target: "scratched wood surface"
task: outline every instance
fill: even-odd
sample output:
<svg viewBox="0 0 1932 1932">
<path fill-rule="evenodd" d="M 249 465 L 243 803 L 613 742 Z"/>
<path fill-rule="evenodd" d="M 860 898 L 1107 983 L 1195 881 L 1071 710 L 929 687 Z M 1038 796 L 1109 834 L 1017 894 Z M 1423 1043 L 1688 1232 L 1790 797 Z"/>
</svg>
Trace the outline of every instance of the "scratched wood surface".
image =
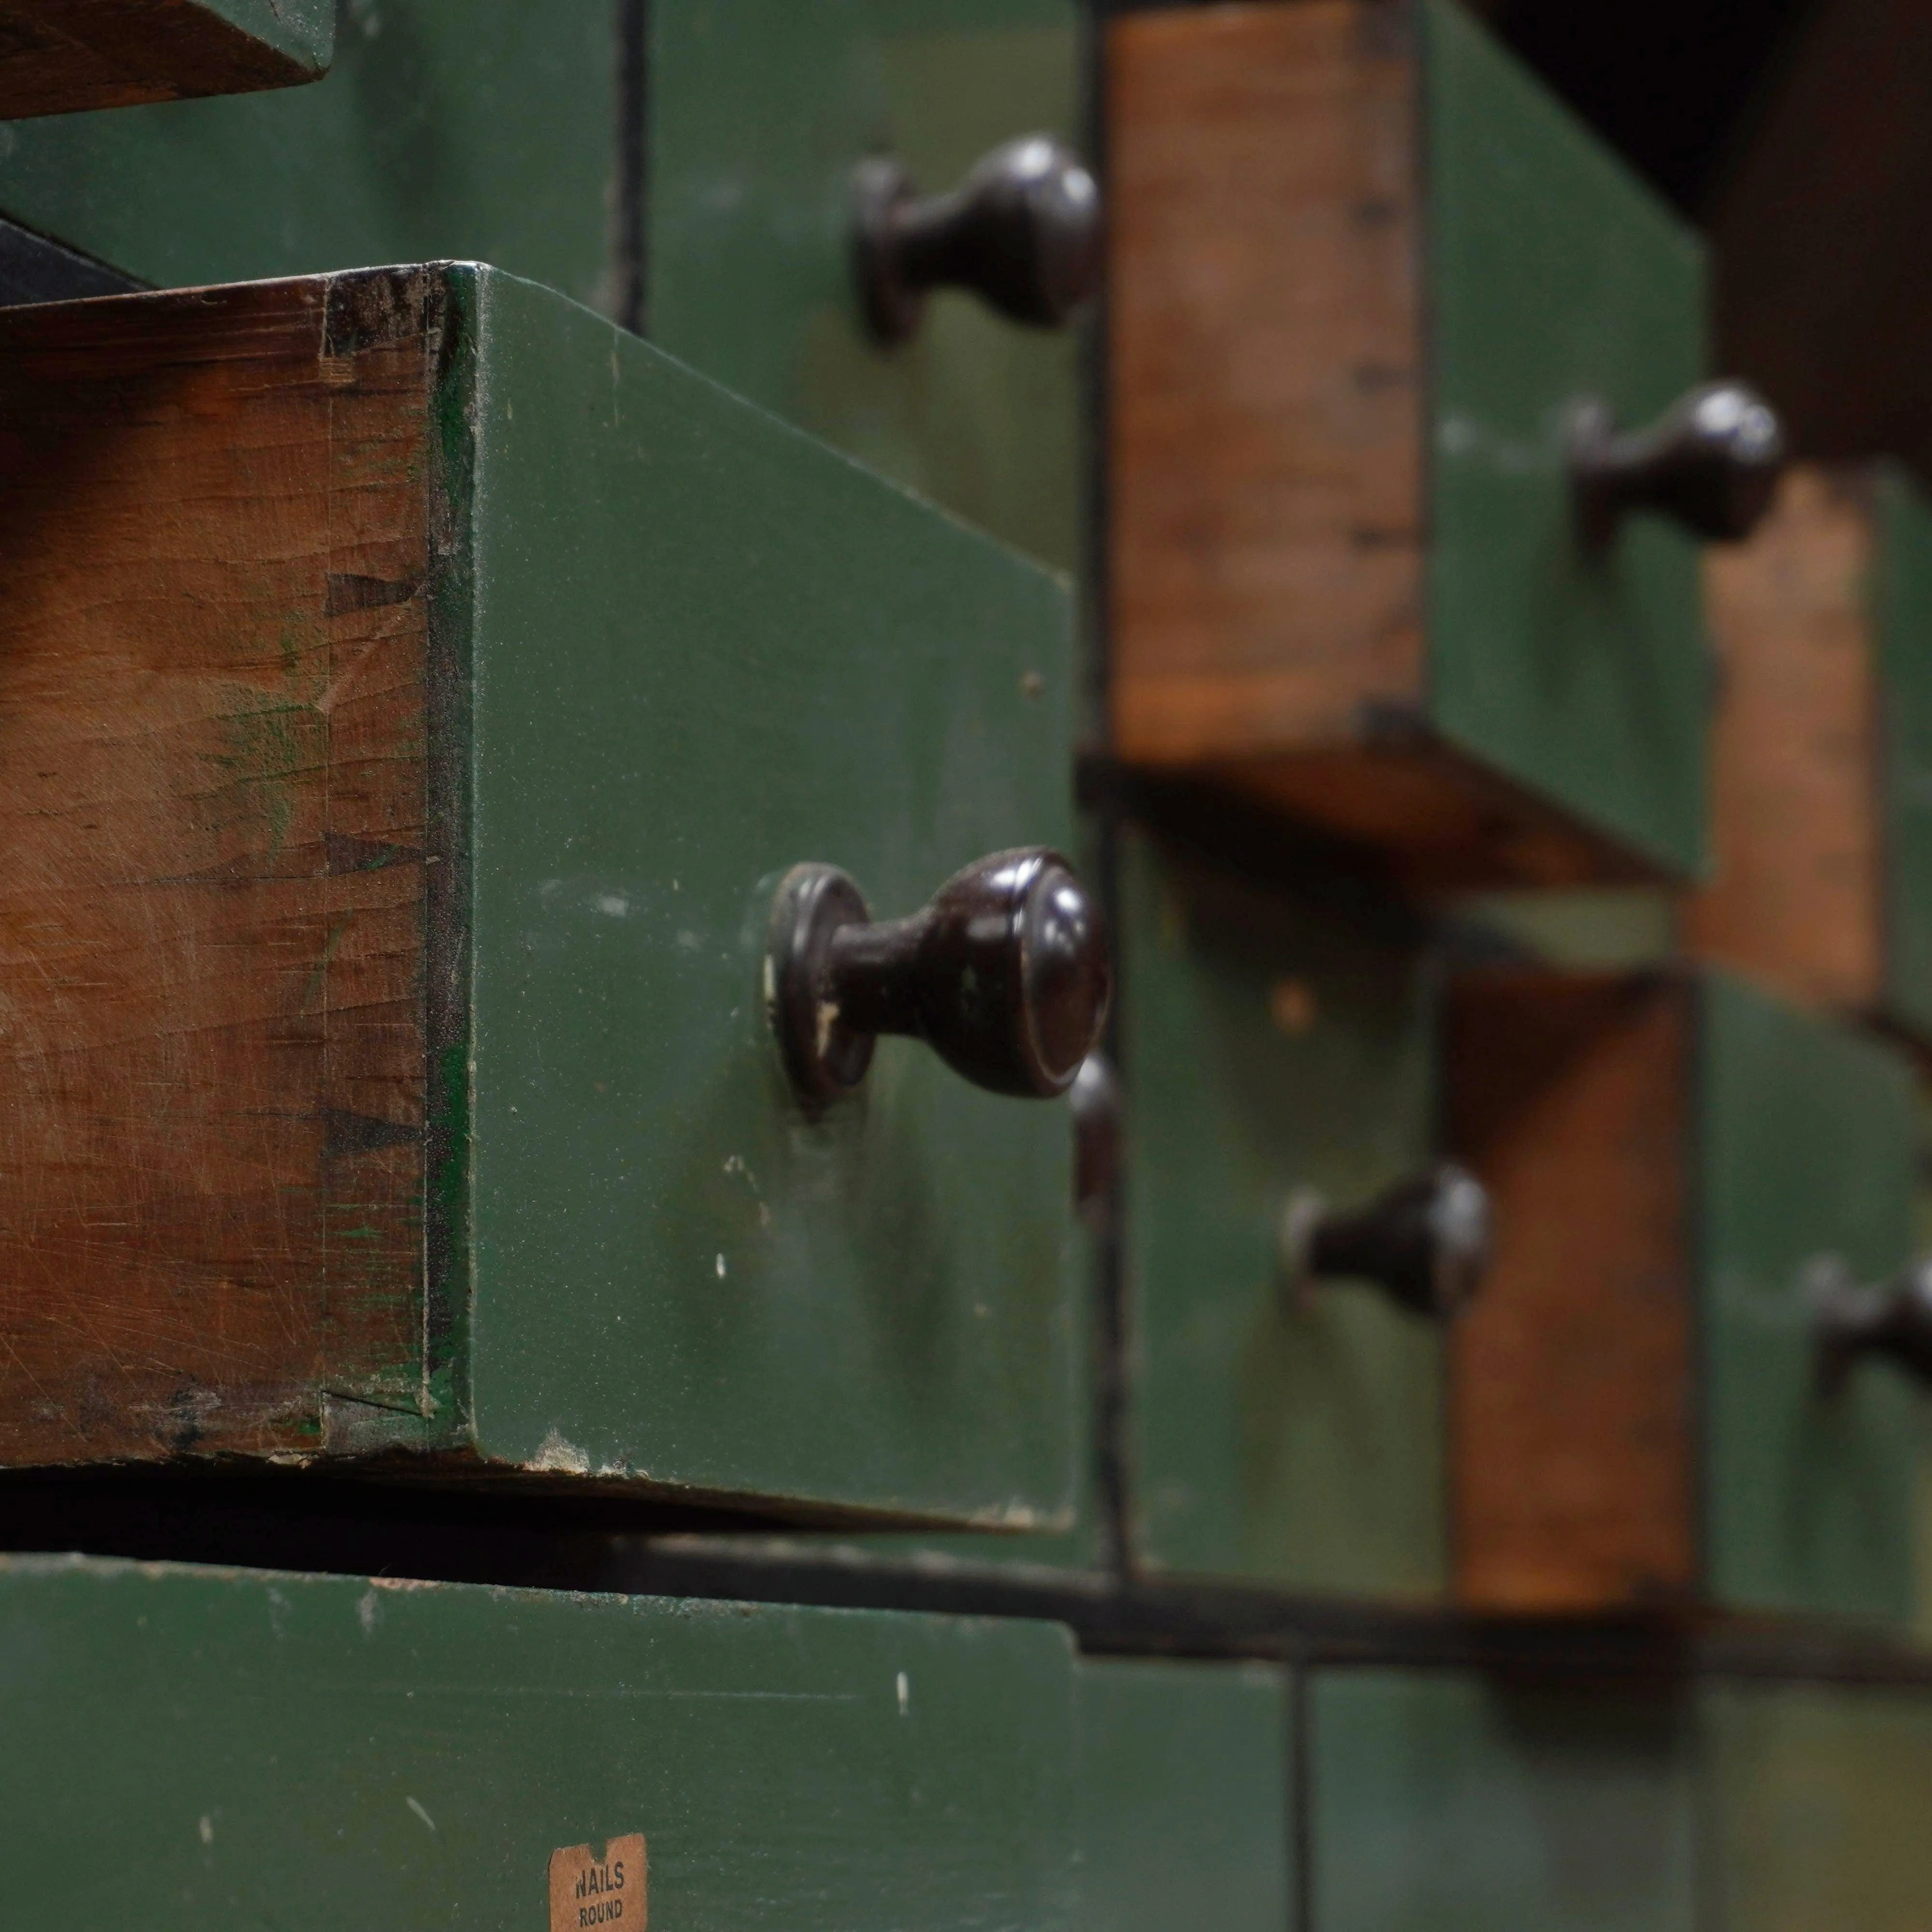
<svg viewBox="0 0 1932 1932">
<path fill-rule="evenodd" d="M 0 0 L 0 118 L 14 118 L 280 88 L 314 80 L 326 69 L 334 39 L 330 0 Z"/>
<path fill-rule="evenodd" d="M 1446 1096 L 1449 1148 L 1492 1192 L 1497 1246 L 1481 1294 L 1451 1333 L 1450 1402 L 1454 1558 L 1458 1594 L 1469 1604 L 1516 1612 L 1631 1607 L 1684 1599 L 1697 1582 L 1697 1450 L 1694 1352 L 1694 1258 L 1690 1250 L 1691 993 L 1686 982 L 1666 978 L 1500 970 L 1467 976 L 1454 990 L 1448 1010 Z"/>
<path fill-rule="evenodd" d="M 426 429 L 436 321 L 418 284 L 354 278 L 272 284 L 0 314 L 0 1458 L 10 1464 L 315 1448 L 330 1396 L 414 1410 L 421 1399 L 426 508 Z"/>
<path fill-rule="evenodd" d="M 1107 35 L 1110 188 L 1114 736 L 1124 754 L 1151 763 L 1240 760 L 1291 745 L 1308 750 L 1354 746 L 1366 706 L 1414 705 L 1423 680 L 1420 362 L 1414 61 L 1394 56 L 1351 0 L 1134 14 L 1112 22 Z"/>
<path fill-rule="evenodd" d="M 1748 545 L 1712 550 L 1706 562 L 1707 610 L 1722 673 L 1714 742 L 1714 877 L 1685 905 L 1685 938 L 1702 956 L 1745 970 L 1798 1000 L 1868 1012 L 1879 1008 L 1886 992 L 1879 750 L 1870 577 L 1875 562 L 1873 494 L 1859 472 L 1805 466 L 1786 477 L 1773 514 Z"/>
</svg>

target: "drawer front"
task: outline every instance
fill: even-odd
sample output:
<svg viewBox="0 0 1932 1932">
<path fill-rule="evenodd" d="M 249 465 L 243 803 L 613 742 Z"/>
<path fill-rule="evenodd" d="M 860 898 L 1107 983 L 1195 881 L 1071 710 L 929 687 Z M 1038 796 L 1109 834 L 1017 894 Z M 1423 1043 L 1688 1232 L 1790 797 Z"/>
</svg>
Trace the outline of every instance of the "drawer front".
<svg viewBox="0 0 1932 1932">
<path fill-rule="evenodd" d="M 602 0 L 352 0 L 344 8 L 332 70 L 316 85 L 242 99 L 178 103 L 13 125 L 0 158 L 0 214 L 73 245 L 144 283 L 172 287 L 430 259 L 485 260 L 618 315 L 633 241 L 622 237 L 610 201 L 619 171 L 616 16 Z M 304 2 L 272 10 L 288 20 L 336 10 Z"/>
<path fill-rule="evenodd" d="M 767 952 L 778 881 L 805 861 L 843 866 L 880 919 L 907 914 L 976 856 L 1068 838 L 1070 621 L 1065 586 L 554 294 L 487 270 L 432 268 L 13 312 L 8 490 L 59 506 L 53 520 L 19 518 L 8 719 L 21 741 L 70 747 L 23 778 L 18 934 L 54 931 L 97 971 L 42 976 L 43 1008 L 16 1017 L 16 1226 L 33 1226 L 2 1304 L 20 1391 L 0 1426 L 12 1462 L 417 1450 L 497 1472 L 1046 1528 L 1064 1520 L 1072 1474 L 1073 1232 L 1067 1109 L 982 1091 L 914 1040 L 884 1038 L 858 1088 L 811 1117 L 791 1095 L 767 1020 Z M 111 1226 L 116 1316 L 150 1337 L 137 1357 L 58 1312 L 102 1295 L 94 1228 Z M 100 1130 L 101 1092 L 145 1096 Z M 158 514 L 182 490 L 202 507 L 185 523 Z"/>
<path fill-rule="evenodd" d="M 1426 1162 L 1432 1141 L 1432 1012 L 1423 962 L 1412 937 L 1384 910 L 1268 890 L 1132 830 L 1124 836 L 1120 910 L 1131 1419 L 1132 1532 L 1137 1560 L 1151 1569 L 1251 1577 L 1298 1588 L 1432 1594 L 1444 1583 L 1442 1354 L 1438 1334 L 1364 1283 L 1324 1282 L 1298 1306 L 1285 1286 L 1280 1228 L 1292 1196 L 1306 1188 L 1351 1208 Z"/>
<path fill-rule="evenodd" d="M 168 10 L 76 9 L 58 0 L 13 0 L 4 12 L 5 46 L 0 55 L 0 118 L 9 119 L 296 86 L 312 81 L 329 66 L 335 31 L 336 0 L 192 0 Z"/>
<path fill-rule="evenodd" d="M 1088 1932 L 1154 1932 L 1180 1925 L 1212 1926 L 1219 1932 L 1287 1932 L 1294 1919 L 1292 1781 L 1289 1688 L 1286 1672 L 1264 1666 L 1084 1658 L 1077 1666 L 1079 1783 L 1078 1811 L 1082 1876 L 1080 1924 Z"/>
<path fill-rule="evenodd" d="M 1738 981 L 1712 975 L 1704 988 L 1700 1048 L 1702 1354 L 1706 1366 L 1705 1504 L 1708 1587 L 1724 1602 L 1760 1609 L 1840 1612 L 1905 1619 L 1912 1612 L 1911 1528 L 1922 1454 L 1918 1394 L 1900 1370 L 1884 1361 L 1861 1361 L 1835 1394 L 1819 1388 L 1814 1315 L 1802 1275 L 1814 1257 L 1839 1256 L 1862 1282 L 1894 1276 L 1910 1257 L 1916 1136 L 1912 1080 L 1904 1062 L 1880 1046 L 1769 1002 Z"/>
<path fill-rule="evenodd" d="M 1628 518 L 1607 560 L 1594 561 L 1576 542 L 1564 460 L 1568 411 L 1579 400 L 1600 400 L 1626 427 L 1650 422 L 1704 376 L 1705 262 L 1695 237 L 1451 0 L 1424 0 L 1430 366 L 1428 622 L 1434 711 L 1444 732 L 1533 790 L 1564 803 L 1672 872 L 1694 873 L 1706 855 L 1706 739 L 1710 684 L 1693 539 L 1653 516 Z"/>
<path fill-rule="evenodd" d="M 1730 1932 L 1807 1932 L 1817 1926 L 1856 1928 L 1858 1932 L 1904 1932 L 1923 1924 L 1928 1886 L 1932 1886 L 1932 1697 L 1922 1689 L 1740 1683 L 1711 1684 L 1700 1695 L 1714 1834 L 1711 1859 L 1720 1922 Z"/>
<path fill-rule="evenodd" d="M 1875 490 L 1876 552 L 1872 590 L 1880 701 L 1878 766 L 1882 812 L 1880 829 L 1886 1000 L 1888 1011 L 1922 1040 L 1932 1040 L 1932 666 L 1927 646 L 1932 637 L 1932 502 L 1900 466 L 1886 465 L 1880 472 Z"/>
<path fill-rule="evenodd" d="M 1069 1642 L 1054 1626 L 610 1598 L 16 1557 L 0 1565 L 0 1900 L 22 1925 L 70 1910 L 78 1863 L 94 1914 L 164 1932 L 224 1921 L 321 1931 L 349 1924 L 544 1926 L 653 1924 L 734 1927 L 1072 1926 L 1074 1714 Z M 560 1852 L 564 1893 L 546 1918 Z M 616 1882 L 629 1836 L 645 1840 Z"/>
<path fill-rule="evenodd" d="M 672 353 L 1031 554 L 1069 569 L 1081 559 L 1078 333 L 1024 327 L 994 314 L 970 294 L 940 291 L 911 340 L 888 350 L 868 336 L 859 305 L 851 256 L 854 170 L 868 154 L 895 154 L 927 194 L 953 187 L 982 154 L 1012 136 L 1040 131 L 1078 144 L 1080 56 L 1075 0 L 834 0 L 803 8 L 792 0 L 655 0 L 650 10 L 648 332 Z"/>
<path fill-rule="evenodd" d="M 1516 1688 L 1460 1674 L 1368 1670 L 1318 1672 L 1307 1685 L 1310 1932 L 1689 1932 L 1694 1922 L 1694 1811 L 1686 1725 L 1666 1700 L 1627 1682 Z"/>
</svg>

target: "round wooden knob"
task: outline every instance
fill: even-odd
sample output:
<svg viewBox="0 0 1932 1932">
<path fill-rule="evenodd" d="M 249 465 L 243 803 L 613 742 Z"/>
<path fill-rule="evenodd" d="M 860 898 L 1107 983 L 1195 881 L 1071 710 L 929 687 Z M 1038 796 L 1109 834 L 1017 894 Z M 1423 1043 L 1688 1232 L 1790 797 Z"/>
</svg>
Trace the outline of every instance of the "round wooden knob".
<svg viewBox="0 0 1932 1932">
<path fill-rule="evenodd" d="M 1637 431 L 1618 431 L 1605 406 L 1594 401 L 1580 406 L 1573 422 L 1570 460 L 1580 534 L 1587 547 L 1601 550 L 1612 541 L 1624 515 L 1644 508 L 1669 515 L 1694 535 L 1714 542 L 1739 542 L 1750 536 L 1770 508 L 1788 452 L 1783 428 L 1770 404 L 1744 383 L 1719 381 L 1691 390 L 1652 425 Z"/>
<path fill-rule="evenodd" d="M 772 916 L 768 988 L 772 1023 L 794 1088 L 808 1110 L 817 1111 L 860 1084 L 881 1033 L 919 1037 L 967 1079 L 996 1094 L 1048 1098 L 1067 1090 L 1097 1038 L 1107 1010 L 1112 980 L 1100 910 L 1058 854 L 1042 848 L 994 854 L 953 875 L 919 913 L 896 921 L 873 922 L 856 884 L 838 868 L 816 863 L 795 866 L 780 884 Z"/>
<path fill-rule="evenodd" d="M 1810 1264 L 1805 1286 L 1813 1308 L 1819 1380 L 1822 1390 L 1829 1395 L 1842 1387 L 1856 1361 L 1868 1354 L 1890 1360 L 1922 1383 L 1932 1384 L 1932 1257 L 1918 1261 L 1889 1282 L 1868 1287 L 1858 1285 L 1843 1260 L 1827 1256 Z"/>
<path fill-rule="evenodd" d="M 1304 1191 L 1291 1200 L 1282 1229 L 1282 1260 L 1289 1283 L 1300 1292 L 1319 1281 L 1353 1278 L 1374 1282 L 1398 1305 L 1418 1315 L 1446 1321 L 1460 1314 L 1478 1292 L 1490 1252 L 1491 1214 L 1486 1190 L 1466 1171 L 1446 1163 L 1396 1184 L 1363 1207 L 1347 1214 L 1333 1214 L 1319 1196 Z"/>
<path fill-rule="evenodd" d="M 1068 148 L 1052 137 L 1035 134 L 1008 142 L 983 158 L 952 193 L 920 198 L 902 164 L 888 157 L 862 163 L 856 178 L 856 265 L 863 310 L 872 333 L 884 343 L 902 342 L 917 330 L 927 292 L 941 286 L 968 289 L 1011 320 L 1046 328 L 1063 325 L 1097 286 L 1100 263 L 1100 202 L 1095 179 Z"/>
</svg>

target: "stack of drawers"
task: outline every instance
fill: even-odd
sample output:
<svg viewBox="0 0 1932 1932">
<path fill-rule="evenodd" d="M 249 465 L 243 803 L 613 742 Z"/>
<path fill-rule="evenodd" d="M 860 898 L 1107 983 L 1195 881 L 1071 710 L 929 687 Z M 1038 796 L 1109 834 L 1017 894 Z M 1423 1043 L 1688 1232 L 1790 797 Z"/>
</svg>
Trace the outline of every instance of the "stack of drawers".
<svg viewBox="0 0 1932 1932">
<path fill-rule="evenodd" d="M 1902 471 L 1788 467 L 1771 406 L 1708 365 L 1702 244 L 1455 0 L 1293 0 L 1086 10 L 1064 0 L 0 0 L 0 1916 L 328 1928 L 348 1924 L 1331 1932 L 1917 1928 L 1932 1863 L 1924 1379 L 1932 1375 L 1919 1116 L 1932 1023 L 1931 512 Z"/>
</svg>

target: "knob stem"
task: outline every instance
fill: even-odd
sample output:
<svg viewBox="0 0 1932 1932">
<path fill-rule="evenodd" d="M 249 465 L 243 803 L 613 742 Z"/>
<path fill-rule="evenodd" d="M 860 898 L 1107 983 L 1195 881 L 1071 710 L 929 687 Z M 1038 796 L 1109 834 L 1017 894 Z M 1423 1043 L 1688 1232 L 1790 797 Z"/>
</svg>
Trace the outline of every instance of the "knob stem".
<svg viewBox="0 0 1932 1932">
<path fill-rule="evenodd" d="M 1669 516 L 1692 536 L 1713 542 L 1741 542 L 1751 534 L 1771 506 L 1787 454 L 1785 434 L 1774 410 L 1755 390 L 1741 382 L 1719 381 L 1690 390 L 1654 424 L 1636 431 L 1619 431 L 1607 406 L 1594 400 L 1579 405 L 1572 419 L 1570 459 L 1579 538 L 1586 548 L 1600 552 L 1613 542 L 1624 515 L 1644 509 Z"/>
</svg>

